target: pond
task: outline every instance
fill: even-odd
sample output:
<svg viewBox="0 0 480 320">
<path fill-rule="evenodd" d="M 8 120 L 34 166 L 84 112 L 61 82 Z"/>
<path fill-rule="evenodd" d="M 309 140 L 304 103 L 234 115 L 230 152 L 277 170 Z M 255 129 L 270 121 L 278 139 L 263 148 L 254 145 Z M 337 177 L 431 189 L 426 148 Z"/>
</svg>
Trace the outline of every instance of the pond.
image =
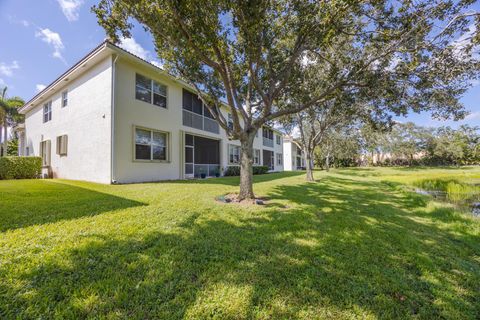
<svg viewBox="0 0 480 320">
<path fill-rule="evenodd" d="M 414 185 L 419 188 L 414 189 L 416 193 L 430 196 L 438 200 L 448 202 L 453 204 L 461 211 L 470 213 L 476 217 L 480 217 L 480 185 L 454 179 L 426 179 L 414 182 Z"/>
</svg>

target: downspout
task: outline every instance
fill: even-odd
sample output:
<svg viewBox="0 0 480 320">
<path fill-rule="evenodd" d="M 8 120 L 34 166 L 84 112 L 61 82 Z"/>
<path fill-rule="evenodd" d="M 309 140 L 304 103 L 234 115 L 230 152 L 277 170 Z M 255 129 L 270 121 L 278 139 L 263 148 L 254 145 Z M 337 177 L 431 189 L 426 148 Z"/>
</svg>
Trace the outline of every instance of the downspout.
<svg viewBox="0 0 480 320">
<path fill-rule="evenodd" d="M 115 175 L 115 94 L 116 72 L 116 62 L 119 56 L 116 54 L 112 62 L 112 81 L 111 83 L 112 87 L 111 94 L 112 92 L 111 99 L 111 154 L 111 183 L 116 185 L 117 181 Z"/>
</svg>

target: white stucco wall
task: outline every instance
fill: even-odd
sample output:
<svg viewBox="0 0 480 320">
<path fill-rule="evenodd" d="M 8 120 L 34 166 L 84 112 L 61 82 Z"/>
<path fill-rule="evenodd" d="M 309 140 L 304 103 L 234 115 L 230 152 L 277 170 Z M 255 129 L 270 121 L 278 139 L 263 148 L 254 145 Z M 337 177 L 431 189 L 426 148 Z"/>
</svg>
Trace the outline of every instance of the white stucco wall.
<svg viewBox="0 0 480 320">
<path fill-rule="evenodd" d="M 114 178 L 118 183 L 124 183 L 178 179 L 184 178 L 184 152 L 183 135 L 187 133 L 220 140 L 220 158 L 221 166 L 225 168 L 229 165 L 228 160 L 228 144 L 240 145 L 239 141 L 229 141 L 223 129 L 216 134 L 182 125 L 182 86 L 177 82 L 162 74 L 157 70 L 126 58 L 121 58 L 116 61 L 115 74 L 115 113 Z M 168 132 L 169 136 L 169 162 L 143 162 L 134 160 L 134 126 Z M 146 76 L 167 86 L 167 109 L 135 99 L 135 77 L 136 73 Z M 275 171 L 283 171 L 283 165 L 277 165 L 277 153 L 283 153 L 283 143 L 277 145 L 274 136 L 274 148 L 263 147 L 262 133 L 260 129 L 254 143 L 254 149 L 267 149 L 275 152 Z M 223 111 L 226 118 L 228 113 Z"/>
<path fill-rule="evenodd" d="M 287 171 L 291 171 L 293 170 L 292 161 L 292 142 L 288 141 L 284 141 L 283 143 L 284 161 L 284 170 Z"/>
<path fill-rule="evenodd" d="M 40 141 L 45 140 L 51 140 L 51 167 L 54 177 L 78 180 L 84 180 L 105 183 L 110 183 L 110 163 L 111 119 L 110 115 L 111 105 L 111 56 L 88 68 L 80 77 L 68 82 L 61 88 L 53 92 L 46 93 L 36 107 L 26 113 L 25 122 L 26 145 L 29 151 L 29 155 L 39 155 Z M 56 154 L 56 137 L 64 134 L 68 135 L 68 152 L 66 156 L 60 156 Z M 43 104 L 52 100 L 52 120 L 43 124 Z M 68 106 L 61 108 L 61 95 L 64 90 L 68 90 Z"/>
</svg>

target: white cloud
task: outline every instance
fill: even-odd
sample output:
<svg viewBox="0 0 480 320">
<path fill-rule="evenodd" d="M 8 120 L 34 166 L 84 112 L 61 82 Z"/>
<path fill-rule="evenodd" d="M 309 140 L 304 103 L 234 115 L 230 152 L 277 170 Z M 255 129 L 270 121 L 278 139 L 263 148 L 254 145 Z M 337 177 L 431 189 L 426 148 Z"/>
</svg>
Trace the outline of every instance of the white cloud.
<svg viewBox="0 0 480 320">
<path fill-rule="evenodd" d="M 6 84 L 4 80 L 0 78 L 0 87 L 4 87 Z"/>
<path fill-rule="evenodd" d="M 53 55 L 54 58 L 57 58 L 61 60 L 65 63 L 67 63 L 62 55 L 62 51 L 64 50 L 64 46 L 61 38 L 59 34 L 50 30 L 50 29 L 46 28 L 44 29 L 38 29 L 40 30 L 35 33 L 35 36 L 53 47 L 54 51 L 52 55 Z"/>
<path fill-rule="evenodd" d="M 46 87 L 46 85 L 42 84 L 36 84 L 36 88 L 37 92 L 39 92 L 45 89 Z"/>
<path fill-rule="evenodd" d="M 79 12 L 78 12 L 80 8 L 83 3 L 83 0 L 57 0 L 58 3 L 61 8 L 63 13 L 69 22 L 78 20 L 79 16 Z"/>
<path fill-rule="evenodd" d="M 468 121 L 475 120 L 480 120 L 480 112 L 473 112 L 469 114 L 465 117 L 464 121 L 465 120 L 470 120 Z"/>
<path fill-rule="evenodd" d="M 163 65 L 160 61 L 156 60 L 150 51 L 143 48 L 133 37 L 129 38 L 125 38 L 124 37 L 120 38 L 119 46 L 125 50 L 158 67 L 163 69 Z"/>
<path fill-rule="evenodd" d="M 145 60 L 150 56 L 150 52 L 142 47 L 133 37 L 129 38 L 125 38 L 123 36 L 120 40 L 119 46 L 129 52 Z"/>
<path fill-rule="evenodd" d="M 14 70 L 19 69 L 19 65 L 17 61 L 14 60 L 11 64 L 7 64 L 2 62 L 0 62 L 0 74 L 6 76 L 12 76 Z"/>
<path fill-rule="evenodd" d="M 21 20 L 20 23 L 25 27 L 29 27 L 30 26 L 30 22 L 26 20 Z"/>
</svg>

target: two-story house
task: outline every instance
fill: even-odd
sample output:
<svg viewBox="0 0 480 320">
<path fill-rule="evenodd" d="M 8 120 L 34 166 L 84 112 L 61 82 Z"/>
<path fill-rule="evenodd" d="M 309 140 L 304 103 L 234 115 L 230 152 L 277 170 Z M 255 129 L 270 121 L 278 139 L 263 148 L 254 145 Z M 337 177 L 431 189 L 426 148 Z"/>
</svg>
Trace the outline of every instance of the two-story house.
<svg viewBox="0 0 480 320">
<path fill-rule="evenodd" d="M 240 157 L 240 141 L 229 140 L 225 132 L 216 122 L 189 85 L 159 68 L 113 44 L 105 41 L 30 100 L 19 111 L 25 115 L 25 126 L 20 129 L 20 154 L 42 156 L 44 172 L 58 178 L 83 180 L 104 183 L 127 183 L 199 177 L 203 172 L 206 176 L 214 176 L 230 165 L 238 165 Z M 273 171 L 283 171 L 283 139 L 279 131 L 265 127 L 258 131 L 254 143 L 255 165 L 266 165 Z M 228 107 L 220 111 L 228 119 Z"/>
</svg>

